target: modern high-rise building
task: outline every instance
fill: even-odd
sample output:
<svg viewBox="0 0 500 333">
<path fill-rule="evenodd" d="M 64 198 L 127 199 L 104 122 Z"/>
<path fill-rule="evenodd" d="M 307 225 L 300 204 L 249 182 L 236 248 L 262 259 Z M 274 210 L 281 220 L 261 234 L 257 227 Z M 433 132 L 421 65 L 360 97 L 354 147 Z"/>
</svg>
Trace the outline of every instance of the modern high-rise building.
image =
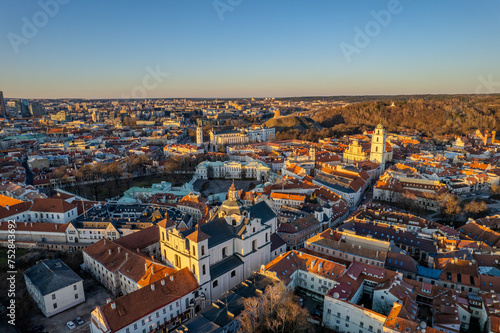
<svg viewBox="0 0 500 333">
<path fill-rule="evenodd" d="M 45 110 L 41 103 L 39 102 L 32 102 L 29 107 L 29 108 L 31 115 L 36 116 L 40 116 L 45 115 Z"/>
<path fill-rule="evenodd" d="M 16 102 L 16 106 L 17 116 L 23 118 L 32 116 L 31 115 L 28 103 L 26 100 L 17 100 Z"/>
<path fill-rule="evenodd" d="M 5 117 L 7 116 L 6 107 L 3 95 L 3 91 L 0 91 L 0 115 L 1 117 Z"/>
</svg>

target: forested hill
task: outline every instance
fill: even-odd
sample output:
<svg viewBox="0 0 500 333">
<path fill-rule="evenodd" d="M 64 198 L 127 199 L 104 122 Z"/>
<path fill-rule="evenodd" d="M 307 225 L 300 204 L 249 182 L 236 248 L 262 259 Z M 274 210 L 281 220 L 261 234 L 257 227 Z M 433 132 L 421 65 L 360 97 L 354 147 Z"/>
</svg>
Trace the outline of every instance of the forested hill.
<svg viewBox="0 0 500 333">
<path fill-rule="evenodd" d="M 438 137 L 444 134 L 466 134 L 478 128 L 492 130 L 499 129 L 500 121 L 500 95 L 479 95 L 468 96 L 453 96 L 427 97 L 418 99 L 373 101 L 353 104 L 343 107 L 330 108 L 318 112 L 310 118 L 325 128 L 321 130 L 309 130 L 302 132 L 291 130 L 278 133 L 276 139 L 284 139 L 297 138 L 307 140 L 315 140 L 320 137 L 331 136 L 340 136 L 347 134 L 361 133 L 366 130 L 372 130 L 378 123 L 382 123 L 388 131 L 396 132 L 406 129 L 415 129 L 430 137 Z"/>
<path fill-rule="evenodd" d="M 312 120 L 308 117 L 292 116 L 282 116 L 284 117 L 272 118 L 265 123 L 266 126 L 271 127 L 276 127 L 277 131 L 285 131 L 291 129 L 296 129 L 302 131 L 310 129 L 321 129 L 321 126 L 317 124 Z"/>
</svg>

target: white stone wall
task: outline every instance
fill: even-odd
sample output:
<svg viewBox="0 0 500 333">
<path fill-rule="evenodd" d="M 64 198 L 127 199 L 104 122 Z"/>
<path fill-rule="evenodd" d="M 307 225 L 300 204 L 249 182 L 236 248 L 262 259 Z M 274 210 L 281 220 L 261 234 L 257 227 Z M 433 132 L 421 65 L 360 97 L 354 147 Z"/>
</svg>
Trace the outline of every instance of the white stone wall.
<svg viewBox="0 0 500 333">
<path fill-rule="evenodd" d="M 58 290 L 55 292 L 44 296 L 43 300 L 45 304 L 45 315 L 49 317 L 56 314 L 61 312 L 85 301 L 85 296 L 83 286 L 83 280 Z M 77 295 L 77 298 L 74 296 Z"/>
<path fill-rule="evenodd" d="M 336 331 L 350 333 L 354 332 L 369 333 L 393 332 L 391 330 L 384 329 L 384 324 L 386 317 L 363 308 L 358 307 L 348 302 L 328 296 L 326 296 L 324 300 L 323 325 L 328 328 Z"/>
</svg>

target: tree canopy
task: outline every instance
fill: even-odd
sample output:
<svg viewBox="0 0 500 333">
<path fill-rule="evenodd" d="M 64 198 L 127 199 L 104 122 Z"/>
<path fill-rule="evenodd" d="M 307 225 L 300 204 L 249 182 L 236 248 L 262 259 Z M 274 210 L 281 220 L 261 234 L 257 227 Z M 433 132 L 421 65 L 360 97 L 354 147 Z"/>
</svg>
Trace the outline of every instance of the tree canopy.
<svg viewBox="0 0 500 333">
<path fill-rule="evenodd" d="M 293 291 L 287 290 L 281 283 L 274 286 L 268 286 L 263 294 L 259 297 L 247 298 L 244 303 L 245 307 L 239 320 L 241 325 L 241 332 L 257 333 L 272 332 L 276 333 L 280 332 L 284 333 L 303 332 L 307 330 L 308 326 L 306 310 L 300 307 L 300 305 L 294 301 L 294 296 Z"/>
</svg>

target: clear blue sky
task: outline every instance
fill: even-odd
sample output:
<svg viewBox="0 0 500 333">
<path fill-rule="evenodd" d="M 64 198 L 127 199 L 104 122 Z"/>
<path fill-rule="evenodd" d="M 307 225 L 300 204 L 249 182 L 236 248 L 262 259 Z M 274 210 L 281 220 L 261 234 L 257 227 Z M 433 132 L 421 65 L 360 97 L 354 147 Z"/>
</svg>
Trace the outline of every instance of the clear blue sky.
<svg viewBox="0 0 500 333">
<path fill-rule="evenodd" d="M 224 12 L 222 21 L 211 0 L 114 1 L 96 0 L 70 0 L 44 25 L 40 4 L 33 0 L 0 0 L 0 88 L 6 97 L 45 98 L 75 97 L 90 98 L 115 98 L 130 94 L 135 86 L 142 86 L 148 67 L 170 73 L 156 86 L 146 91 L 147 97 L 245 97 L 333 95 L 447 93 L 473 93 L 480 83 L 479 77 L 492 76 L 494 82 L 500 82 L 500 0 L 400 0 L 399 13 L 391 15 L 390 22 L 371 38 L 369 45 L 358 48 L 348 63 L 340 46 L 342 42 L 355 46 L 355 26 L 363 30 L 373 19 L 371 11 L 387 10 L 390 1 L 367 0 L 363 1 L 313 0 L 306 1 L 220 0 L 220 3 L 235 4 L 231 11 Z M 37 18 L 41 26 L 34 35 L 23 35 L 23 17 L 32 24 Z M 11 42 L 13 34 L 24 39 L 16 52 Z M 48 3 L 56 0 L 41 0 Z"/>
</svg>

